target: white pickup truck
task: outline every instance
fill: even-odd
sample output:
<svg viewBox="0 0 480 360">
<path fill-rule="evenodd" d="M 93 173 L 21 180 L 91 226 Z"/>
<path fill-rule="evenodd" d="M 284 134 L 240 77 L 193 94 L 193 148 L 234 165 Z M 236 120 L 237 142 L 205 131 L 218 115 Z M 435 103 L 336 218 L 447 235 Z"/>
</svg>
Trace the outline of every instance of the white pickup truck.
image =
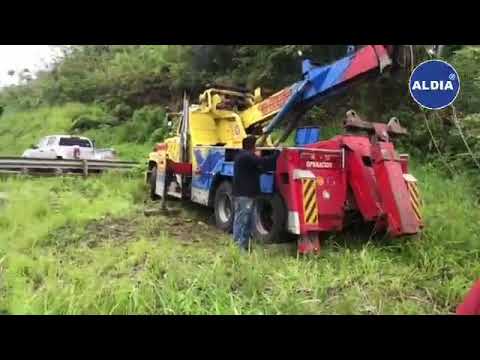
<svg viewBox="0 0 480 360">
<path fill-rule="evenodd" d="M 66 135 L 51 135 L 41 139 L 38 144 L 33 146 L 25 151 L 22 156 L 24 158 L 58 159 L 75 159 L 98 160 L 117 160 L 117 155 L 114 149 L 95 149 L 95 143 L 86 137 L 81 137 Z"/>
</svg>

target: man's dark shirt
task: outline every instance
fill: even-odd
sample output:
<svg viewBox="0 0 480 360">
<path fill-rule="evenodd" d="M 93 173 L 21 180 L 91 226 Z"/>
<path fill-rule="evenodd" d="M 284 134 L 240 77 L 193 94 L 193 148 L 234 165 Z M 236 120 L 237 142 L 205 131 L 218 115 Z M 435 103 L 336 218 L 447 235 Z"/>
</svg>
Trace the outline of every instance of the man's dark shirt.
<svg viewBox="0 0 480 360">
<path fill-rule="evenodd" d="M 236 197 L 248 197 L 252 198 L 258 196 L 260 193 L 260 174 L 264 172 L 273 171 L 275 168 L 276 160 L 278 156 L 278 153 L 267 157 L 259 157 L 252 153 L 244 150 L 242 150 L 236 157 L 234 163 L 233 195 Z"/>
</svg>

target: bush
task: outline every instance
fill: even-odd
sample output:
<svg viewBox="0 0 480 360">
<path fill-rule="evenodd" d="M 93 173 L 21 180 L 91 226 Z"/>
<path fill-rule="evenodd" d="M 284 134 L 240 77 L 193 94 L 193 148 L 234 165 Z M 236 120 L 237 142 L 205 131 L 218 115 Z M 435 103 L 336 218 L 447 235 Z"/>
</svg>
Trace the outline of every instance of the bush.
<svg viewBox="0 0 480 360">
<path fill-rule="evenodd" d="M 74 121 L 71 130 L 76 132 L 85 131 L 93 129 L 98 129 L 104 127 L 111 127 L 119 125 L 120 121 L 116 117 L 108 115 L 98 118 L 93 117 L 89 115 L 81 115 Z"/>
<path fill-rule="evenodd" d="M 113 115 L 121 121 L 125 121 L 129 120 L 132 116 L 133 114 L 133 110 L 129 105 L 123 104 L 120 104 L 116 105 L 112 112 Z"/>
<path fill-rule="evenodd" d="M 148 124 L 150 126 L 157 128 L 162 126 L 164 121 L 165 116 L 165 112 L 162 107 L 154 106 L 145 106 L 138 110 L 133 113 L 132 121 L 137 122 Z"/>
<path fill-rule="evenodd" d="M 77 118 L 77 119 L 73 121 L 73 126 L 72 124 L 71 130 L 76 132 L 89 130 L 90 129 L 96 129 L 100 127 L 102 123 L 99 120 L 86 115 L 82 115 Z"/>
<path fill-rule="evenodd" d="M 167 129 L 163 127 L 155 130 L 152 134 L 150 138 L 150 142 L 153 143 L 158 143 L 164 140 L 166 135 L 167 135 Z"/>
<path fill-rule="evenodd" d="M 119 137 L 120 142 L 127 142 L 141 144 L 150 141 L 157 141 L 163 137 L 166 130 L 165 129 L 164 119 L 165 117 L 165 112 L 163 108 L 156 106 L 145 106 L 133 113 L 132 119 L 124 123 L 119 131 L 120 132 Z"/>
<path fill-rule="evenodd" d="M 452 64 L 456 69 L 459 74 L 461 85 L 461 90 L 456 102 L 457 107 L 462 111 L 468 113 L 480 113 L 480 69 L 478 65 L 480 62 L 480 47 L 468 46 L 456 52 L 455 53 L 452 58 Z"/>
</svg>

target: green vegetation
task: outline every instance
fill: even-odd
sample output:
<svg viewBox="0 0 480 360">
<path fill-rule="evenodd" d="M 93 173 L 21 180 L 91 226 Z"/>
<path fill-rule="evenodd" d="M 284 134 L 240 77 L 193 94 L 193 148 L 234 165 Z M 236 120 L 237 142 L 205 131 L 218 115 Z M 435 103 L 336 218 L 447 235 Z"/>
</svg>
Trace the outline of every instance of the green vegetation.
<svg viewBox="0 0 480 360">
<path fill-rule="evenodd" d="M 346 94 L 331 99 L 309 113 L 302 124 L 323 124 L 323 138 L 338 134 L 345 111 L 353 108 L 370 120 L 385 121 L 395 115 L 410 131 L 412 136 L 400 142 L 400 148 L 411 153 L 414 162 L 412 172 L 418 178 L 424 201 L 425 231 L 415 238 L 392 240 L 379 238 L 369 239 L 370 234 L 351 230 L 326 238 L 321 257 L 297 260 L 289 247 L 279 246 L 255 246 L 253 255 L 243 256 L 232 246 L 230 237 L 214 229 L 210 210 L 173 202 L 179 215 L 144 217 L 143 210 L 150 205 L 140 170 L 125 174 L 113 173 L 87 179 L 0 177 L 0 193 L 8 194 L 8 200 L 0 202 L 0 313 L 13 314 L 385 314 L 451 314 L 480 272 L 480 251 L 478 170 L 467 151 L 449 110 L 425 114 L 441 153 L 437 153 L 422 113 L 409 97 L 405 87 L 406 72 L 393 78 L 361 85 Z M 207 81 L 250 86 L 263 85 L 269 93 L 299 79 L 298 50 L 324 64 L 343 54 L 343 47 L 306 45 L 300 46 L 246 45 L 212 46 L 76 46 L 64 61 L 58 61 L 52 72 L 39 74 L 36 80 L 0 91 L 0 156 L 17 155 L 43 136 L 54 133 L 82 134 L 96 140 L 97 147 L 115 147 L 122 158 L 143 161 L 155 142 L 161 141 L 167 134 L 164 122 L 166 107 L 177 111 L 184 90 L 196 95 Z M 462 94 L 456 102 L 460 128 L 475 154 L 480 154 L 479 50 L 476 46 L 451 48 L 447 57 L 457 68 L 462 79 Z M 455 169 L 454 175 L 447 172 L 443 163 L 445 159 Z"/>
<path fill-rule="evenodd" d="M 108 114 L 98 105 L 89 105 L 78 103 L 69 103 L 62 106 L 45 106 L 35 109 L 11 112 L 3 116 L 0 122 L 0 156 L 13 155 L 20 156 L 23 151 L 40 140 L 44 136 L 55 134 L 81 134 L 95 140 L 97 147 L 114 147 L 123 159 L 136 160 L 143 160 L 152 147 L 153 143 L 162 140 L 165 132 L 163 122 L 165 114 L 161 107 L 147 106 L 135 111 L 131 119 L 120 121 L 116 118 Z M 78 126 L 79 122 L 87 126 Z"/>
<path fill-rule="evenodd" d="M 41 137 L 51 134 L 67 132 L 71 124 L 72 118 L 85 111 L 89 106 L 81 104 L 65 104 L 64 106 L 46 107 L 18 112 L 9 112 L 3 115 L 0 122 L 0 155 L 19 155 L 32 144 L 36 144 Z"/>
<path fill-rule="evenodd" d="M 169 218 L 162 216 L 146 217 L 142 214 L 145 191 L 138 176 L 109 174 L 96 179 L 8 179 L 0 182 L 0 192 L 7 191 L 10 198 L 7 206 L 1 210 L 0 238 L 0 311 L 5 313 L 28 314 L 308 314 L 443 314 L 452 312 L 480 270 L 478 222 L 480 211 L 473 201 L 474 189 L 468 178 L 443 179 L 432 167 L 415 170 L 422 185 L 426 207 L 426 229 L 423 235 L 414 239 L 389 241 L 380 239 L 367 241 L 368 237 L 348 232 L 331 238 L 324 245 L 323 255 L 319 258 L 297 260 L 289 249 L 256 246 L 252 256 L 242 256 L 232 245 L 229 237 L 216 231 L 209 223 L 210 212 L 197 207 L 173 204 L 181 213 Z"/>
<path fill-rule="evenodd" d="M 267 95 L 298 80 L 301 74 L 299 51 L 306 57 L 324 65 L 345 54 L 345 46 L 305 45 L 166 45 L 162 46 L 140 45 L 83 45 L 65 48 L 65 56 L 54 64 L 50 72 L 40 72 L 35 79 L 0 91 L 0 105 L 4 109 L 6 121 L 18 110 L 44 109 L 57 105 L 62 106 L 67 103 L 82 103 L 94 108 L 94 113 L 79 113 L 73 117 L 71 130 L 83 131 L 121 126 L 122 130 L 115 130 L 108 140 L 116 144 L 125 142 L 148 143 L 149 147 L 165 135 L 164 125 L 159 120 L 136 123 L 135 112 L 163 112 L 157 108 L 167 106 L 174 111 L 179 110 L 184 90 L 193 102 L 206 84 L 218 82 L 229 85 L 252 87 L 261 86 Z M 355 110 L 369 120 L 387 121 L 394 115 L 410 129 L 411 135 L 404 144 L 413 155 L 427 155 L 426 161 L 438 161 L 439 156 L 437 146 L 445 161 L 453 162 L 460 172 L 463 168 L 478 169 L 471 155 L 465 151 L 464 137 L 476 156 L 480 158 L 480 145 L 479 140 L 480 88 L 478 64 L 480 60 L 480 48 L 476 46 L 451 45 L 446 47 L 445 58 L 454 64 L 461 76 L 462 90 L 457 103 L 458 127 L 453 121 L 452 110 L 420 113 L 418 107 L 411 99 L 405 85 L 409 75 L 409 71 L 398 71 L 394 74 L 387 74 L 380 79 L 361 84 L 342 95 L 331 98 L 306 116 L 303 123 L 336 127 L 350 108 Z M 417 62 L 426 59 L 426 54 L 419 51 L 416 55 Z M 426 125 L 425 116 L 429 122 L 433 139 Z"/>
</svg>

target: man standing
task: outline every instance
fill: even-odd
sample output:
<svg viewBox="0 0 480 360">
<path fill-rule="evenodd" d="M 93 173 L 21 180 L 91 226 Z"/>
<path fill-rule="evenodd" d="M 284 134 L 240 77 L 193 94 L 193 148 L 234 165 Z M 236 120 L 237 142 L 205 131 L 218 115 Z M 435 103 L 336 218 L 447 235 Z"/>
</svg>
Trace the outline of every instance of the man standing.
<svg viewBox="0 0 480 360">
<path fill-rule="evenodd" d="M 248 250 L 252 234 L 253 220 L 254 200 L 260 193 L 260 172 L 274 171 L 276 162 L 279 152 L 271 156 L 261 158 L 255 155 L 256 139 L 254 136 L 248 136 L 243 141 L 243 151 L 240 152 L 235 159 L 234 164 L 233 193 L 234 201 L 234 218 L 233 233 L 234 241 L 242 250 Z"/>
</svg>

